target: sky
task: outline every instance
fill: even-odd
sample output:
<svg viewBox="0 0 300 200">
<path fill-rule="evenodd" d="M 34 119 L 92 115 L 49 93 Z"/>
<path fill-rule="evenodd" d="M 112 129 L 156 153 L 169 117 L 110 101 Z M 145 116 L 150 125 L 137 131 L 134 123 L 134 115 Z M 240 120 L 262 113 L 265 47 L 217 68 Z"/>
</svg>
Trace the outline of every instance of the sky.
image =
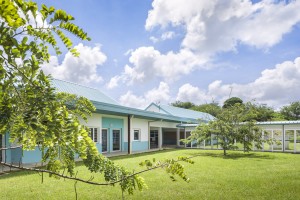
<svg viewBox="0 0 300 200">
<path fill-rule="evenodd" d="M 152 102 L 167 104 L 177 101 L 190 101 L 196 104 L 216 102 L 221 104 L 230 97 L 239 97 L 245 101 L 253 101 L 273 107 L 278 108 L 300 99 L 300 0 L 265 0 L 261 1 L 239 0 L 212 0 L 208 1 L 190 0 L 85 0 L 67 1 L 54 1 L 38 0 L 39 5 L 44 4 L 65 10 L 75 17 L 75 23 L 85 30 L 92 39 L 91 41 L 82 41 L 71 36 L 72 41 L 80 53 L 80 58 L 74 58 L 66 49 L 62 47 L 62 55 L 52 55 L 49 63 L 45 63 L 42 67 L 45 73 L 50 74 L 56 78 L 96 88 L 119 102 L 123 105 L 138 108 L 144 108 Z"/>
</svg>

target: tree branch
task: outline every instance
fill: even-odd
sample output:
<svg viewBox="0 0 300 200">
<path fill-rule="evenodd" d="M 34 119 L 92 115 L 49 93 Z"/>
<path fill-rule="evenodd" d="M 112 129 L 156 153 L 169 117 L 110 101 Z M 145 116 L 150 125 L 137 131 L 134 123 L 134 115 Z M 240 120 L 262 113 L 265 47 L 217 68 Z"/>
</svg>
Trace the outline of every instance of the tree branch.
<svg viewBox="0 0 300 200">
<path fill-rule="evenodd" d="M 77 178 L 77 176 L 73 177 L 55 172 L 49 170 L 34 168 L 24 167 L 19 165 L 19 166 L 11 164 L 6 163 L 4 162 L 0 162 L 0 165 L 6 166 L 12 168 L 29 171 L 39 172 L 37 173 L 43 172 L 60 177 L 66 179 L 72 180 L 89 184 L 93 185 L 104 186 L 111 186 L 115 184 L 139 174 L 141 174 L 149 171 L 167 166 L 170 163 L 166 163 L 152 167 L 146 169 L 132 174 L 124 177 L 118 180 L 111 182 L 102 183 L 91 181 L 92 179 L 90 178 L 89 180 L 85 180 L 81 178 Z M 187 157 L 187 159 L 189 159 L 200 156 L 201 155 L 194 155 L 196 156 Z M 184 160 L 176 160 L 173 162 L 177 162 L 182 161 Z"/>
</svg>

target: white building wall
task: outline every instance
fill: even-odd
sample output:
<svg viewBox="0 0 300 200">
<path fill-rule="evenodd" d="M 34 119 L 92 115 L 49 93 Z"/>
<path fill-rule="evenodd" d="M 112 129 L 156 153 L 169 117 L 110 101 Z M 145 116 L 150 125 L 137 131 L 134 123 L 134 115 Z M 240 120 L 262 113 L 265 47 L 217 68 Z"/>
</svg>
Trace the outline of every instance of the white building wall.
<svg viewBox="0 0 300 200">
<path fill-rule="evenodd" d="M 141 130 L 140 131 L 140 141 L 148 141 L 148 136 L 149 132 L 148 125 L 148 120 L 135 118 L 132 118 L 131 129 L 131 137 L 132 141 L 134 137 L 133 134 L 135 129 Z"/>
<path fill-rule="evenodd" d="M 179 124 L 177 123 L 171 122 L 157 121 L 155 122 L 150 122 L 150 126 L 152 127 L 156 127 L 171 128 L 178 128 L 175 126 Z"/>
</svg>

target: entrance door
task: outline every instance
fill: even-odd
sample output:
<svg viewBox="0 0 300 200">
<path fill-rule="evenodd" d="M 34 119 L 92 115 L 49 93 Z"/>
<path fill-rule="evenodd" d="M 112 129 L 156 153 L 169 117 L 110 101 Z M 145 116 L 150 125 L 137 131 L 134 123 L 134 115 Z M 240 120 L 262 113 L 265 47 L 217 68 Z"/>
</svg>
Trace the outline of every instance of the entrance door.
<svg viewBox="0 0 300 200">
<path fill-rule="evenodd" d="M 121 135 L 120 130 L 113 130 L 113 151 L 120 151 L 121 149 L 120 141 L 121 137 Z"/>
<path fill-rule="evenodd" d="M 101 135 L 102 143 L 102 152 L 107 152 L 108 148 L 108 130 L 106 129 L 102 129 L 102 137 Z"/>
<path fill-rule="evenodd" d="M 158 130 L 150 130 L 150 149 L 158 148 Z"/>
</svg>

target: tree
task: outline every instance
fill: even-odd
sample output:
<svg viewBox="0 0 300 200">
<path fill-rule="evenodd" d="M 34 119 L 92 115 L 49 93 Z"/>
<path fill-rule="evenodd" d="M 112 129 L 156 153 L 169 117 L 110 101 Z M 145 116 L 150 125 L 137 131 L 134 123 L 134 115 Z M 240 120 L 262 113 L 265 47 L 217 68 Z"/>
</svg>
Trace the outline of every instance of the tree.
<svg viewBox="0 0 300 200">
<path fill-rule="evenodd" d="M 228 99 L 224 102 L 223 108 L 228 108 L 234 106 L 236 104 L 243 104 L 243 100 L 237 97 L 232 97 Z"/>
<path fill-rule="evenodd" d="M 192 109 L 196 111 L 198 111 L 208 113 L 215 117 L 221 112 L 221 107 L 216 103 L 206 103 L 208 104 L 203 104 L 196 106 L 195 106 L 190 109 Z"/>
<path fill-rule="evenodd" d="M 219 114 L 217 115 L 215 120 L 211 121 L 207 124 L 200 124 L 195 130 L 191 132 L 191 136 L 185 140 L 186 143 L 194 141 L 200 143 L 205 140 L 209 140 L 213 137 L 217 138 L 220 145 L 223 149 L 225 155 L 227 154 L 227 150 L 233 149 L 237 149 L 236 143 L 242 143 L 245 152 L 251 150 L 253 140 L 257 148 L 261 148 L 262 141 L 261 132 L 259 128 L 253 119 L 255 116 L 255 110 L 249 106 L 239 105 L 241 104 L 236 104 L 228 108 L 223 108 Z"/>
<path fill-rule="evenodd" d="M 300 101 L 298 101 L 290 103 L 290 105 L 286 106 L 283 107 L 280 112 L 284 117 L 287 120 L 299 120 L 300 118 Z"/>
<path fill-rule="evenodd" d="M 195 104 L 191 102 L 185 102 L 177 101 L 173 103 L 170 104 L 173 106 L 182 108 L 187 109 L 189 109 L 195 106 Z"/>
<path fill-rule="evenodd" d="M 79 118 L 86 119 L 96 109 L 88 99 L 65 93 L 56 93 L 50 83 L 51 77 L 44 74 L 40 67 L 45 62 L 49 62 L 50 55 L 48 50 L 48 46 L 52 47 L 57 54 L 61 54 L 57 39 L 61 40 L 65 47 L 75 56 L 79 56 L 78 52 L 73 47 L 72 41 L 65 34 L 71 34 L 82 40 L 90 40 L 86 33 L 79 27 L 73 23 L 74 17 L 59 9 L 42 5 L 40 11 L 36 3 L 22 0 L 2 0 L 0 7 L 0 134 L 10 132 L 10 143 L 18 143 L 23 150 L 34 150 L 37 144 L 42 153 L 41 163 L 45 163 L 46 169 L 30 169 L 3 162 L 1 164 L 7 166 L 27 170 L 45 172 L 56 177 L 62 177 L 96 185 L 114 185 L 118 182 L 122 190 L 132 194 L 134 189 L 142 189 L 146 186 L 143 180 L 139 175 L 141 171 L 135 173 L 117 165 L 99 153 L 93 142 L 89 136 L 87 128 L 79 124 Z M 74 171 L 75 165 L 75 154 L 79 155 L 86 167 L 92 172 L 100 173 L 104 175 L 106 183 L 98 183 L 77 178 Z M 164 168 L 172 175 L 178 175 L 185 180 L 188 180 L 183 171 L 183 167 L 176 161 L 170 159 L 163 162 L 146 162 L 147 170 L 159 168 Z M 187 158 L 180 158 L 181 161 L 192 162 Z M 0 150 L 6 150 L 11 147 L 5 147 Z"/>
</svg>

